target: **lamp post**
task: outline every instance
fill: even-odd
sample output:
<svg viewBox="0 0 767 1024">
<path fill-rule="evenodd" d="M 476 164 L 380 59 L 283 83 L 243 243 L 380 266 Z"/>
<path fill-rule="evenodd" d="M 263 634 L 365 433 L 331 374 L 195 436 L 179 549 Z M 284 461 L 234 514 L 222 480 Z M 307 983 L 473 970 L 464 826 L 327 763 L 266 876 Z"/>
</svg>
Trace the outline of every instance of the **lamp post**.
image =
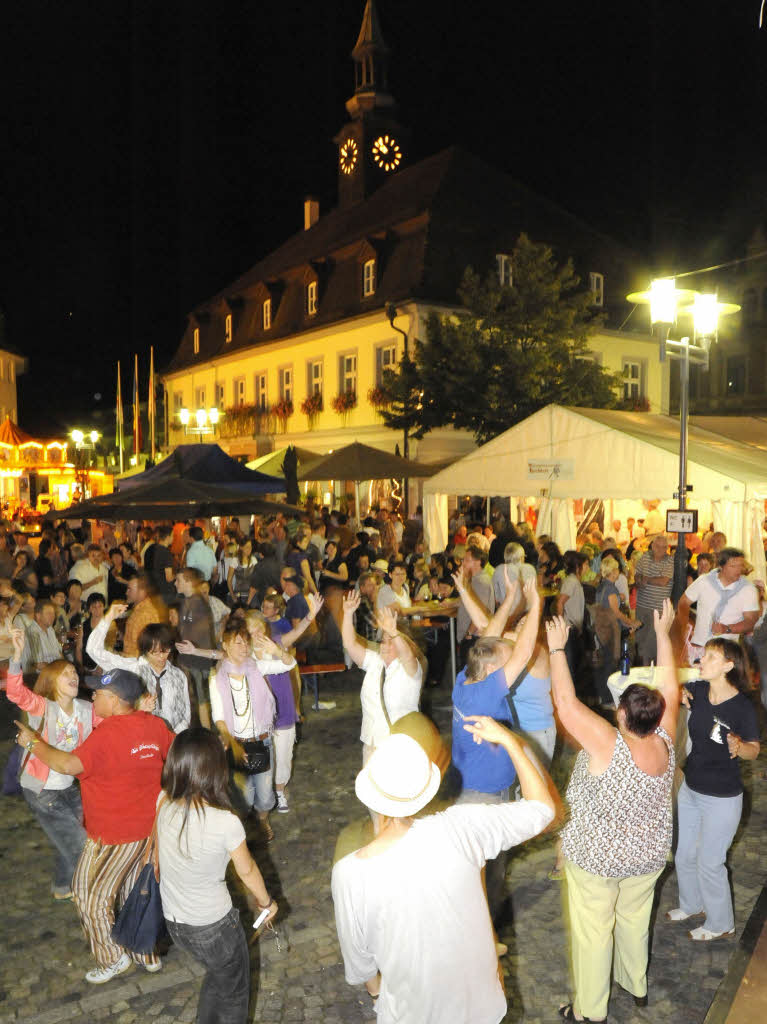
<svg viewBox="0 0 767 1024">
<path fill-rule="evenodd" d="M 197 433 L 199 441 L 202 444 L 203 434 L 213 433 L 219 421 L 219 410 L 216 406 L 209 409 L 198 408 L 193 415 L 188 408 L 181 408 L 179 412 L 179 418 L 187 434 Z M 191 425 L 193 419 L 195 425 Z"/>
<path fill-rule="evenodd" d="M 627 295 L 628 302 L 649 305 L 652 330 L 658 336 L 661 362 L 668 356 L 680 361 L 680 426 L 678 490 L 673 494 L 677 501 L 677 543 L 674 561 L 674 576 L 671 597 L 675 607 L 686 588 L 687 561 L 686 534 L 694 531 L 687 513 L 687 493 L 693 489 L 687 482 L 688 419 L 689 413 L 689 370 L 691 362 L 708 370 L 710 345 L 717 339 L 719 317 L 740 311 L 740 305 L 719 302 L 716 294 L 704 294 L 688 289 L 678 289 L 674 278 L 663 278 L 652 281 L 649 291 Z M 688 334 L 675 341 L 669 335 L 680 316 L 691 317 L 693 325 L 692 343 Z"/>
</svg>

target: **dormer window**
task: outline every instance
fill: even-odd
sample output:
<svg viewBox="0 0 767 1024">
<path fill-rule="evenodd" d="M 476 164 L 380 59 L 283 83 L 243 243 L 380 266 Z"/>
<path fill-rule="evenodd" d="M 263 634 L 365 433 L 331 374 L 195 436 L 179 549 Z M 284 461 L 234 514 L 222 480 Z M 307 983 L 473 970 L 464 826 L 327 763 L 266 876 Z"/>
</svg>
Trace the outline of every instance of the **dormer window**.
<svg viewBox="0 0 767 1024">
<path fill-rule="evenodd" d="M 512 255 L 500 253 L 496 255 L 497 274 L 499 283 L 502 287 L 507 287 L 511 286 L 513 282 L 512 259 Z"/>
<path fill-rule="evenodd" d="M 271 298 L 267 298 L 263 303 L 262 308 L 262 322 L 263 330 L 268 330 L 271 328 L 272 318 L 272 302 Z"/>
<path fill-rule="evenodd" d="M 363 297 L 367 297 L 371 296 L 375 293 L 377 284 L 376 263 L 376 259 L 369 259 L 364 262 L 363 266 L 362 285 Z"/>
<path fill-rule="evenodd" d="M 318 308 L 318 282 L 314 280 L 308 283 L 306 287 L 306 312 L 308 316 L 313 316 L 317 314 Z"/>
<path fill-rule="evenodd" d="M 601 308 L 604 306 L 604 275 L 597 272 L 591 272 L 589 276 L 590 284 L 590 290 L 592 294 L 592 305 Z"/>
<path fill-rule="evenodd" d="M 199 327 L 195 327 L 193 333 L 193 351 L 194 355 L 199 354 L 200 344 L 200 331 Z"/>
<path fill-rule="evenodd" d="M 232 340 L 232 313 L 226 315 L 225 320 L 225 343 L 229 344 Z"/>
</svg>

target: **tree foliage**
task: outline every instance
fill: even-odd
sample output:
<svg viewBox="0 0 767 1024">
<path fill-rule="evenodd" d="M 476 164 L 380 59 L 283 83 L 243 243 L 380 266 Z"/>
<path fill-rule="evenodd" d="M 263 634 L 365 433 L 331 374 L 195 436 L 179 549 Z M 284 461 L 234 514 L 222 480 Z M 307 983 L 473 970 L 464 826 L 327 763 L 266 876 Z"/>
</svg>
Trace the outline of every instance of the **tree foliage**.
<svg viewBox="0 0 767 1024">
<path fill-rule="evenodd" d="M 471 267 L 466 270 L 458 293 L 463 309 L 449 316 L 430 315 L 426 339 L 415 342 L 415 360 L 402 360 L 397 372 L 388 372 L 384 381 L 392 403 L 383 416 L 387 426 L 401 430 L 408 426 L 413 437 L 421 437 L 436 426 L 450 425 L 471 430 L 481 444 L 550 403 L 594 407 L 615 405 L 617 379 L 592 359 L 587 338 L 601 325 L 601 317 L 593 313 L 591 292 L 582 290 L 570 260 L 558 267 L 548 245 L 533 242 L 523 233 L 512 252 L 513 284 L 501 286 L 495 272 L 482 278 Z"/>
</svg>

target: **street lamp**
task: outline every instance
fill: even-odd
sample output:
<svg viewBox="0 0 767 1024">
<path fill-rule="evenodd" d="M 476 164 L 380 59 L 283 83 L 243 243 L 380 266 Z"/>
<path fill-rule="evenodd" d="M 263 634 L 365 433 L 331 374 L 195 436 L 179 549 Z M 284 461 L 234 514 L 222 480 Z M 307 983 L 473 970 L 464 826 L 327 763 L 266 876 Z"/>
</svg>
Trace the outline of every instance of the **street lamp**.
<svg viewBox="0 0 767 1024">
<path fill-rule="evenodd" d="M 672 599 L 675 606 L 686 588 L 687 556 L 685 539 L 686 533 L 694 531 L 687 515 L 687 493 L 693 488 L 687 484 L 687 466 L 689 390 L 689 368 L 691 362 L 708 370 L 710 345 L 717 339 L 719 317 L 739 312 L 740 308 L 737 304 L 719 302 L 717 294 L 703 294 L 693 290 L 677 288 L 675 278 L 663 278 L 652 281 L 649 291 L 629 294 L 626 301 L 649 305 L 652 330 L 659 337 L 660 360 L 664 361 L 667 355 L 680 361 L 680 432 L 678 489 L 673 496 L 678 500 L 677 532 L 678 539 L 675 554 Z M 693 342 L 688 335 L 674 341 L 668 335 L 680 316 L 691 317 L 693 324 Z"/>
<path fill-rule="evenodd" d="M 181 408 L 179 411 L 179 418 L 181 423 L 185 428 L 186 433 L 198 433 L 200 443 L 202 443 L 202 434 L 213 433 L 219 421 L 219 411 L 217 407 L 213 407 L 209 409 L 199 408 L 192 414 L 191 410 L 187 408 Z M 194 426 L 189 426 L 194 420 Z"/>
</svg>

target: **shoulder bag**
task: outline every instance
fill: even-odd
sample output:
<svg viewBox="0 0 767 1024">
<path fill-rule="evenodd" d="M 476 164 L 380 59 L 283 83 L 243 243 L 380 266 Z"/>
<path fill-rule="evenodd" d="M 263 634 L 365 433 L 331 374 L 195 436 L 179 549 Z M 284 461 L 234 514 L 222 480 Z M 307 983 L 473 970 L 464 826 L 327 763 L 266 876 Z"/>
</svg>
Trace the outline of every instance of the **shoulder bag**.
<svg viewBox="0 0 767 1024">
<path fill-rule="evenodd" d="M 111 934 L 115 941 L 129 951 L 142 954 L 152 953 L 158 941 L 166 930 L 159 885 L 159 853 L 157 839 L 157 823 L 159 812 L 165 800 L 163 796 L 156 813 L 151 836 L 142 860 L 142 867 L 138 877 L 117 916 Z"/>
</svg>

